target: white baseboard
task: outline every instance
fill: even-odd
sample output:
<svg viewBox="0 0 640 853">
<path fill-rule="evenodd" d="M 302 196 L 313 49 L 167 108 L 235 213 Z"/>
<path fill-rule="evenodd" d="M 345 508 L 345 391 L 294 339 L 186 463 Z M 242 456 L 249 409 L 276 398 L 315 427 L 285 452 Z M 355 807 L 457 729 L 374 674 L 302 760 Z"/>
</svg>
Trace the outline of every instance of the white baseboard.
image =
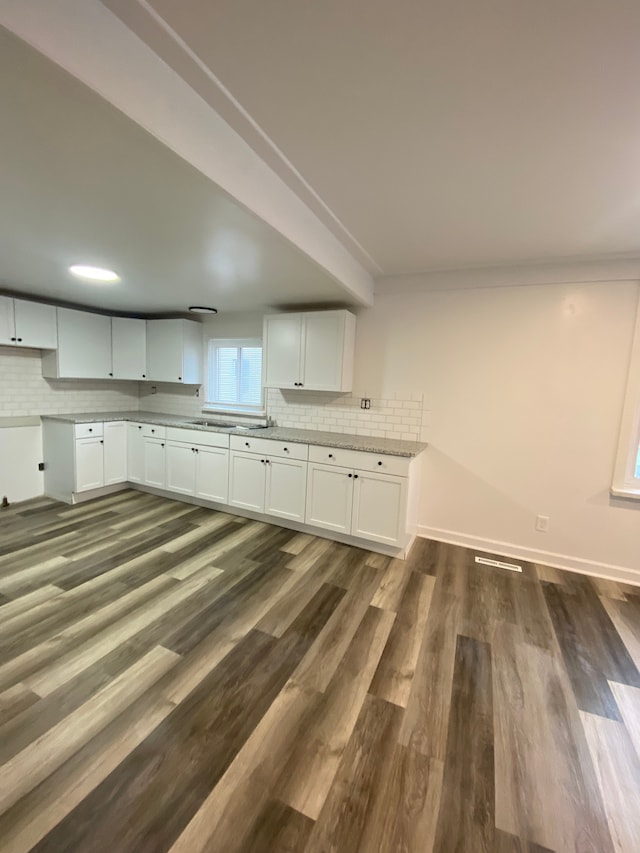
<svg viewBox="0 0 640 853">
<path fill-rule="evenodd" d="M 447 530 L 418 525 L 418 535 L 421 537 L 463 546 L 468 548 L 502 555 L 534 563 L 538 563 L 561 569 L 640 586 L 640 572 L 629 568 L 605 563 L 601 563 L 567 555 L 524 547 L 516 544 L 467 535 L 458 531 Z"/>
</svg>

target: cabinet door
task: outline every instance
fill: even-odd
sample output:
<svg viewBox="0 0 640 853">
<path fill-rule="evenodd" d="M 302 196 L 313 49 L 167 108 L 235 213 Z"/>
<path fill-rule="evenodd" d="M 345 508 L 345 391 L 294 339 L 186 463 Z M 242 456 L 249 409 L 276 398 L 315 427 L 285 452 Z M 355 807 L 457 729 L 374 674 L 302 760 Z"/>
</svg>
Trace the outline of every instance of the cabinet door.
<svg viewBox="0 0 640 853">
<path fill-rule="evenodd" d="M 144 479 L 144 452 L 143 429 L 141 424 L 131 423 L 127 423 L 127 480 L 134 483 L 141 483 Z"/>
<path fill-rule="evenodd" d="M 58 307 L 58 374 L 60 378 L 101 378 L 108 379 L 111 373 L 111 318 L 107 316 Z"/>
<path fill-rule="evenodd" d="M 289 388 L 297 388 L 302 380 L 301 345 L 302 314 L 278 314 L 276 315 L 267 315 L 264 320 L 264 383 L 266 387 Z"/>
<path fill-rule="evenodd" d="M 0 296 L 0 345 L 15 345 L 14 304 L 14 300 L 10 297 Z"/>
<path fill-rule="evenodd" d="M 168 442 L 165 449 L 166 455 L 166 488 L 172 491 L 193 496 L 195 489 L 195 483 L 196 455 L 193 447 L 185 444 Z"/>
<path fill-rule="evenodd" d="M 265 513 L 301 522 L 305 520 L 306 485 L 307 479 L 307 463 L 302 461 L 272 458 L 267 460 L 266 473 L 265 502 Z"/>
<path fill-rule="evenodd" d="M 103 431 L 104 445 L 104 481 L 105 485 L 120 483 L 127 481 L 127 424 L 123 421 L 105 422 Z"/>
<path fill-rule="evenodd" d="M 258 512 L 264 512 L 264 501 L 266 469 L 265 458 L 255 454 L 232 451 L 230 455 L 229 478 L 229 504 Z"/>
<path fill-rule="evenodd" d="M 353 472 L 346 469 L 313 463 L 308 465 L 306 512 L 305 520 L 308 524 L 347 534 L 351 532 L 351 524 L 353 489 Z"/>
<path fill-rule="evenodd" d="M 95 437 L 95 438 L 75 439 L 75 491 L 80 492 L 102 487 L 104 482 L 103 438 Z"/>
<path fill-rule="evenodd" d="M 150 486 L 163 489 L 165 488 L 165 444 L 163 440 L 152 438 L 143 438 L 143 458 L 144 462 L 143 471 L 143 483 Z"/>
<path fill-rule="evenodd" d="M 57 348 L 57 323 L 55 306 L 15 299 L 14 303 L 15 325 L 18 346 L 53 350 Z"/>
<path fill-rule="evenodd" d="M 303 364 L 302 379 L 304 388 L 310 390 L 342 391 L 342 380 L 345 322 L 345 311 L 322 311 L 304 315 L 303 340 Z"/>
<path fill-rule="evenodd" d="M 352 525 L 352 535 L 391 545 L 404 546 L 404 531 L 406 516 L 407 478 L 373 473 L 359 470 L 355 471 Z"/>
<path fill-rule="evenodd" d="M 196 480 L 195 493 L 197 497 L 222 503 L 228 503 L 229 457 L 229 451 L 225 449 L 201 446 L 196 448 Z"/>
<path fill-rule="evenodd" d="M 142 319 L 113 317 L 111 321 L 112 345 L 112 369 L 113 377 L 117 379 L 142 380 L 146 378 L 146 322 Z"/>
<path fill-rule="evenodd" d="M 182 382 L 182 354 L 183 346 L 181 320 L 167 320 L 149 320 L 146 325 L 147 343 L 147 378 L 153 381 Z"/>
</svg>

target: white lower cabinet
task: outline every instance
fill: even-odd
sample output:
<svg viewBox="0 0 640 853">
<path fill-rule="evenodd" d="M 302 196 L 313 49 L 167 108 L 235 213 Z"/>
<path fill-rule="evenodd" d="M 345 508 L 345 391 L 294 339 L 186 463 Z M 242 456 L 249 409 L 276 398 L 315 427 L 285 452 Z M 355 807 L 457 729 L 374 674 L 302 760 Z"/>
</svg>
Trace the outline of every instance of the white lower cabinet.
<svg viewBox="0 0 640 853">
<path fill-rule="evenodd" d="M 349 470 L 335 466 L 310 462 L 308 477 L 306 523 L 315 526 L 393 546 L 403 546 L 407 498 L 407 479 L 403 477 L 369 472 L 359 469 Z"/>
<path fill-rule="evenodd" d="M 154 424 L 121 421 L 73 424 L 46 420 L 42 423 L 45 464 L 45 493 L 58 499 L 74 501 L 74 493 L 88 492 L 127 481 L 186 496 L 329 531 L 338 535 L 378 543 L 390 549 L 405 548 L 408 541 L 407 519 L 413 517 L 417 481 L 412 479 L 412 459 L 337 448 L 289 443 L 247 435 L 232 435 Z"/>
<path fill-rule="evenodd" d="M 307 462 L 297 460 L 281 459 L 269 457 L 266 461 L 266 475 L 264 505 L 264 513 L 304 523 L 305 513 L 307 469 Z"/>
<path fill-rule="evenodd" d="M 304 460 L 283 459 L 259 454 L 231 451 L 230 458 L 230 471 L 229 504 L 256 512 L 269 514 L 282 518 L 304 522 L 307 464 Z"/>
<path fill-rule="evenodd" d="M 353 496 L 353 473 L 343 468 L 321 464 L 311 463 L 308 469 L 306 511 L 305 521 L 308 524 L 346 534 L 350 533 Z"/>
<path fill-rule="evenodd" d="M 104 455 L 104 485 L 110 485 L 125 482 L 127 478 L 127 426 L 124 421 L 104 422 L 103 435 L 104 443 L 103 447 Z"/>
<path fill-rule="evenodd" d="M 195 488 L 195 479 L 196 457 L 193 447 L 187 445 L 168 443 L 166 447 L 166 488 L 171 491 L 193 496 Z"/>
<path fill-rule="evenodd" d="M 404 531 L 407 506 L 407 479 L 403 477 L 373 473 L 360 470 L 354 472 L 353 508 L 351 522 L 351 535 L 393 546 L 403 544 Z"/>
<path fill-rule="evenodd" d="M 75 439 L 75 492 L 81 492 L 99 488 L 104 486 L 104 441 L 102 437 L 95 437 Z"/>
<path fill-rule="evenodd" d="M 217 502 L 226 503 L 228 495 L 228 462 L 229 454 L 227 449 L 200 445 L 190 445 L 167 441 L 166 446 L 166 489 L 175 492 Z"/>
<path fill-rule="evenodd" d="M 121 483 L 127 481 L 127 429 L 124 421 L 89 424 L 76 424 L 75 429 L 75 492 L 81 492 Z"/>
<path fill-rule="evenodd" d="M 266 472 L 265 458 L 255 454 L 235 451 L 231 451 L 230 455 L 229 476 L 229 504 L 235 506 L 260 513 L 264 512 Z"/>
<path fill-rule="evenodd" d="M 143 436 L 143 478 L 142 482 L 146 485 L 161 489 L 165 488 L 166 477 L 165 472 L 165 440 L 162 438 L 158 438 Z"/>
<path fill-rule="evenodd" d="M 144 479 L 144 448 L 143 425 L 138 423 L 127 423 L 127 481 L 134 483 L 142 483 Z"/>
<path fill-rule="evenodd" d="M 195 449 L 196 464 L 195 483 L 195 496 L 205 500 L 209 500 L 222 503 L 228 503 L 229 453 L 227 449 L 200 446 Z"/>
</svg>

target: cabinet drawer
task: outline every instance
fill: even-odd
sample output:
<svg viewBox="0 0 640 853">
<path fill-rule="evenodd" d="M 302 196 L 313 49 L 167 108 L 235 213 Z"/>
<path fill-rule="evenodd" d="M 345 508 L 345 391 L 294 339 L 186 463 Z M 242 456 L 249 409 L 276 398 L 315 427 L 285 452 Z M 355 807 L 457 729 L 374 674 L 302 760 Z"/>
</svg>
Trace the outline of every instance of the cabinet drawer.
<svg viewBox="0 0 640 853">
<path fill-rule="evenodd" d="M 102 421 L 97 423 L 75 424 L 74 431 L 75 438 L 89 438 L 98 436 L 99 437 L 103 436 L 103 425 Z"/>
<path fill-rule="evenodd" d="M 158 425 L 142 424 L 143 429 L 142 430 L 144 436 L 151 438 L 157 438 L 166 439 L 166 427 Z"/>
<path fill-rule="evenodd" d="M 309 449 L 309 461 L 325 464 L 395 475 L 407 477 L 409 472 L 410 458 L 336 448 L 311 445 Z"/>
<path fill-rule="evenodd" d="M 308 457 L 308 445 L 297 443 L 289 443 L 270 439 L 256 438 L 249 436 L 231 435 L 231 449 L 246 452 L 250 452 L 262 454 L 269 456 L 293 459 L 302 461 L 306 461 Z"/>
</svg>

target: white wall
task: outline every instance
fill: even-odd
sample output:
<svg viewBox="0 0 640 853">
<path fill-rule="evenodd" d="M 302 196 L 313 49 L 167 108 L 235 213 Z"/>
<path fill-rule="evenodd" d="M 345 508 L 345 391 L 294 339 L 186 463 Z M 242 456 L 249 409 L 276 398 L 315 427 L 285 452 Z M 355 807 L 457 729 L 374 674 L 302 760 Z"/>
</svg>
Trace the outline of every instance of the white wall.
<svg viewBox="0 0 640 853">
<path fill-rule="evenodd" d="M 425 457 L 425 478 L 419 518 L 425 535 L 477 545 L 515 555 L 588 570 L 606 571 L 605 564 L 640 571 L 640 503 L 610 499 L 609 495 L 638 295 L 636 282 L 467 289 L 450 292 L 380 293 L 373 308 L 358 314 L 355 384 L 382 398 L 389 393 L 424 393 L 425 437 L 431 443 Z M 550 516 L 550 531 L 544 535 L 533 530 L 536 513 Z"/>
</svg>

